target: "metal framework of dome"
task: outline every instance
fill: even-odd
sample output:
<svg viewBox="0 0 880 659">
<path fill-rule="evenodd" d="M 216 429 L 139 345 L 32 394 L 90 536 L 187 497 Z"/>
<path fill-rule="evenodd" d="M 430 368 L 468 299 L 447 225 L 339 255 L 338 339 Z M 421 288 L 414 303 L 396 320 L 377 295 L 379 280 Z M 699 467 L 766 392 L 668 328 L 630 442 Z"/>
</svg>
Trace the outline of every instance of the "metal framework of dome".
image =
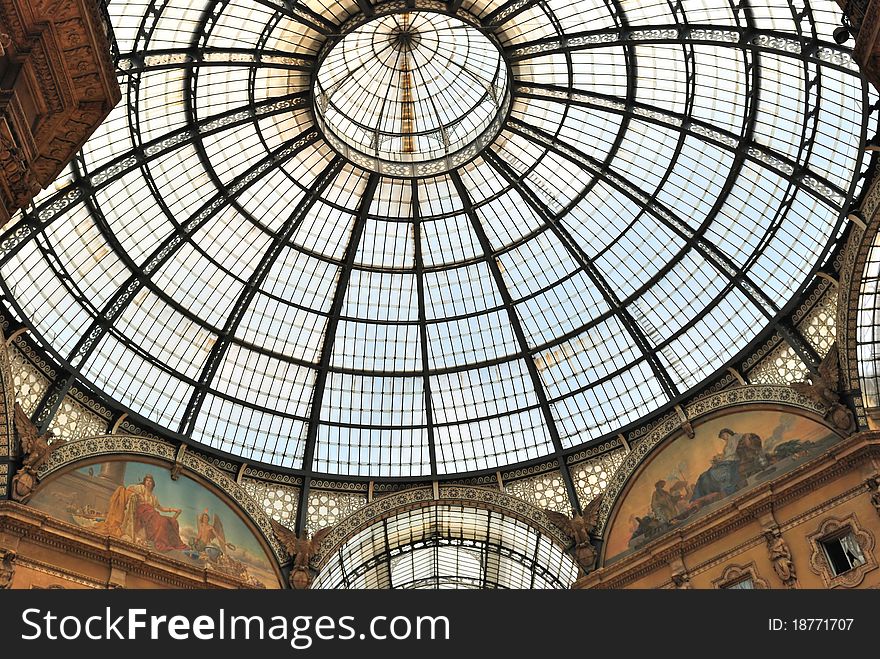
<svg viewBox="0 0 880 659">
<path fill-rule="evenodd" d="M 124 99 L 57 183 L 3 231 L 0 266 L 6 300 L 62 370 L 33 415 L 44 428 L 72 385 L 94 392 L 156 433 L 304 477 L 306 496 L 310 477 L 436 479 L 564 458 L 683 401 L 763 335 L 790 332 L 783 319 L 839 237 L 863 169 L 871 96 L 846 48 L 832 41 L 841 11 L 835 2 L 551 0 L 304 0 L 115 0 L 109 3 Z M 567 469 L 561 471 L 573 503 L 577 499 Z"/>
<path fill-rule="evenodd" d="M 567 588 L 577 577 L 578 569 L 574 561 L 546 536 L 520 520 L 497 512 L 444 504 L 421 508 L 393 515 L 357 533 L 325 561 L 313 587 L 321 589 L 354 589 L 499 588 L 536 589 Z"/>
</svg>

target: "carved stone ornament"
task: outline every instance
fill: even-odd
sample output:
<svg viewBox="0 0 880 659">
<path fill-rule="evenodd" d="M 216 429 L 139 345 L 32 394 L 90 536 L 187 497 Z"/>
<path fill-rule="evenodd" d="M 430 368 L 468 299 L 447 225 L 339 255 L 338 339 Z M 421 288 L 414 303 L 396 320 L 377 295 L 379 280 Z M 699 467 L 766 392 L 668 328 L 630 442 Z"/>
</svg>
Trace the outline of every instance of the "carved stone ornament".
<svg viewBox="0 0 880 659">
<path fill-rule="evenodd" d="M 41 435 L 19 403 L 15 402 L 15 427 L 19 437 L 23 459 L 21 467 L 12 478 L 12 498 L 18 502 L 25 503 L 29 500 L 38 482 L 37 472 L 48 462 L 55 445 L 50 445 L 49 441 L 53 436 L 50 431 Z"/>
<path fill-rule="evenodd" d="M 594 499 L 584 510 L 581 514 L 576 514 L 570 518 L 562 513 L 550 510 L 544 511 L 548 518 L 574 542 L 573 553 L 576 560 L 585 575 L 594 568 L 599 554 L 592 543 L 593 535 L 598 523 L 598 513 L 602 497 L 600 496 Z"/>
<path fill-rule="evenodd" d="M 866 484 L 870 492 L 870 501 L 878 516 L 880 516 L 880 476 L 873 476 L 867 480 Z"/>
<path fill-rule="evenodd" d="M 437 501 L 450 501 L 462 506 L 496 511 L 513 517 L 527 524 L 562 548 L 571 543 L 571 538 L 548 519 L 546 512 L 528 502 L 493 489 L 468 485 L 449 485 L 439 484 L 437 498 L 432 487 L 413 487 L 376 499 L 343 518 L 334 526 L 323 542 L 316 562 L 319 567 L 355 534 L 381 520 L 412 509 L 435 505 Z"/>
<path fill-rule="evenodd" d="M 12 581 L 14 573 L 16 553 L 12 550 L 0 548 L 0 589 L 7 589 L 11 588 Z"/>
<path fill-rule="evenodd" d="M 788 588 L 797 588 L 798 586 L 796 571 L 792 558 L 791 552 L 786 542 L 782 537 L 779 529 L 774 527 L 765 530 L 764 534 L 768 549 L 769 559 L 778 578 Z"/>
<path fill-rule="evenodd" d="M 672 573 L 672 587 L 676 590 L 693 590 L 693 586 L 691 584 L 691 578 L 689 574 L 683 570 L 677 570 Z"/>
<path fill-rule="evenodd" d="M 48 187 L 121 98 L 121 91 L 115 76 L 110 42 L 107 37 L 107 27 L 96 0 L 0 0 L 0 53 L 6 61 L 0 88 L 3 98 L 0 104 L 0 223 L 8 222 L 17 210 L 26 207 L 40 189 Z"/>
<path fill-rule="evenodd" d="M 854 513 L 847 517 L 842 519 L 830 517 L 823 520 L 815 531 L 806 537 L 811 546 L 810 565 L 811 571 L 821 576 L 827 588 L 852 588 L 861 584 L 866 574 L 879 566 L 874 555 L 875 540 L 873 535 L 861 526 Z M 846 571 L 836 575 L 824 549 L 822 543 L 851 532 L 864 557 L 864 562 Z"/>
<path fill-rule="evenodd" d="M 22 467 L 13 477 L 11 483 L 11 495 L 12 499 L 21 503 L 26 503 L 32 495 L 38 483 L 36 472 L 31 467 Z"/>
<path fill-rule="evenodd" d="M 819 365 L 817 374 L 808 374 L 809 382 L 792 382 L 791 387 L 808 399 L 820 405 L 826 410 L 825 417 L 832 423 L 834 427 L 846 434 L 854 432 L 856 428 L 855 420 L 851 411 L 843 404 L 839 393 L 840 377 L 839 353 L 835 342 L 825 357 Z"/>
<path fill-rule="evenodd" d="M 306 531 L 302 532 L 298 538 L 294 532 L 275 521 L 271 519 L 271 524 L 276 537 L 293 561 L 289 582 L 292 589 L 298 590 L 309 589 L 313 581 L 315 572 L 311 565 L 312 558 L 319 553 L 321 544 L 331 529 L 329 527 L 318 530 L 310 538 Z"/>
<path fill-rule="evenodd" d="M 743 566 L 734 564 L 726 566 L 720 577 L 712 581 L 713 587 L 720 589 L 727 588 L 737 583 L 746 579 L 750 579 L 754 585 L 754 589 L 769 589 L 769 585 L 767 581 L 759 577 L 755 563 L 753 562 Z"/>
</svg>

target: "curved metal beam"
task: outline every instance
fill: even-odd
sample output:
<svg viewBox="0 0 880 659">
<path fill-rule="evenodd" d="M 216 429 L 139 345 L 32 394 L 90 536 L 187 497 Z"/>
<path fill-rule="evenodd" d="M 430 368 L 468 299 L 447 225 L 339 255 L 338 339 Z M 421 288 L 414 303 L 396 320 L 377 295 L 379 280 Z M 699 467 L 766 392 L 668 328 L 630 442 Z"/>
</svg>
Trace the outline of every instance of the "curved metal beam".
<svg viewBox="0 0 880 659">
<path fill-rule="evenodd" d="M 356 257 L 363 234 L 372 201 L 381 175 L 371 172 L 360 200 L 360 206 L 346 247 L 344 263 L 340 271 L 332 302 L 323 342 L 320 352 L 320 359 L 313 392 L 302 466 L 305 473 L 301 490 L 296 527 L 297 534 L 304 532 L 307 527 L 308 504 L 310 489 L 310 480 L 308 475 L 312 470 L 322 407 L 330 361 L 334 345 L 342 308 Z"/>
<path fill-rule="evenodd" d="M 336 156 L 317 177 L 308 192 L 276 233 L 271 242 L 253 271 L 246 285 L 232 306 L 221 333 L 212 347 L 181 421 L 178 432 L 187 436 L 191 435 L 206 395 L 212 381 L 247 310 L 282 250 L 300 226 L 308 213 L 323 192 L 335 179 L 344 164 L 341 156 Z"/>
<path fill-rule="evenodd" d="M 338 32 L 339 26 L 325 17 L 310 8 L 303 2 L 296 0 L 252 0 L 257 4 L 279 12 L 288 18 L 297 22 L 325 36 Z"/>
<path fill-rule="evenodd" d="M 106 163 L 90 174 L 73 182 L 42 202 L 31 211 L 23 214 L 22 220 L 0 235 L 0 266 L 4 265 L 20 245 L 32 239 L 79 204 L 89 195 L 93 195 L 133 171 L 152 161 L 191 144 L 198 139 L 251 122 L 255 119 L 285 113 L 307 105 L 311 96 L 309 92 L 297 92 L 282 96 L 263 100 L 251 107 L 237 108 L 207 117 L 196 124 L 167 133 L 121 155 Z"/>
<path fill-rule="evenodd" d="M 418 303 L 418 316 L 421 350 L 422 374 L 429 454 L 431 477 L 435 478 L 438 472 L 437 468 L 432 396 L 429 372 L 429 357 L 424 276 L 424 267 L 421 242 L 422 238 L 421 233 L 422 224 L 419 203 L 419 188 L 414 178 L 410 183 L 413 221 L 413 233 L 414 255 Z"/>
<path fill-rule="evenodd" d="M 314 55 L 294 55 L 283 50 L 261 49 L 204 47 L 191 48 L 161 49 L 133 52 L 120 56 L 117 66 L 117 76 L 124 77 L 168 69 L 200 67 L 254 67 L 290 70 L 310 71 L 315 61 Z"/>
<path fill-rule="evenodd" d="M 505 55 L 513 63 L 554 54 L 629 45 L 634 46 L 650 44 L 677 45 L 683 43 L 752 50 L 770 53 L 784 57 L 807 58 L 815 60 L 817 64 L 860 77 L 860 73 L 848 50 L 833 43 L 806 37 L 796 38 L 789 32 L 768 29 L 746 28 L 729 25 L 707 24 L 664 24 L 640 25 L 636 28 L 624 30 L 610 28 L 572 33 L 562 37 L 554 36 L 515 44 L 504 49 Z"/>
<path fill-rule="evenodd" d="M 451 180 L 483 252 L 499 293 L 506 309 L 509 322 L 513 330 L 534 390 L 540 405 L 544 420 L 554 448 L 554 455 L 558 461 L 560 470 L 572 508 L 578 513 L 581 509 L 578 496 L 563 456 L 563 447 L 557 426 L 548 402 L 548 398 L 530 350 L 527 338 L 497 261 L 493 256 L 493 250 L 491 244 L 479 218 L 474 210 L 470 196 L 457 170 L 451 170 L 448 175 Z"/>
</svg>

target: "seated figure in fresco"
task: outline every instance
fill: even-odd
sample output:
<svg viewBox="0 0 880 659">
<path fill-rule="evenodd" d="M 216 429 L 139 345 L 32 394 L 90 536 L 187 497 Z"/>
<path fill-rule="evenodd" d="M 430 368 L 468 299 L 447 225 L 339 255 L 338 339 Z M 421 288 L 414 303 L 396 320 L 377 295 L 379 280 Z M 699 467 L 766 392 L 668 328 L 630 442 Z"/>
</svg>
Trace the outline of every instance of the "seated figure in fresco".
<svg viewBox="0 0 880 659">
<path fill-rule="evenodd" d="M 749 477 L 767 468 L 770 460 L 763 448 L 761 439 L 757 434 L 751 433 L 740 434 L 728 428 L 720 430 L 719 436 L 725 443 L 721 452 L 712 458 L 712 465 L 698 477 L 691 500 L 703 504 L 728 496 L 745 486 Z"/>
<path fill-rule="evenodd" d="M 128 539 L 132 541 L 151 544 L 156 550 L 163 552 L 188 548 L 180 537 L 177 517 L 182 513 L 180 509 L 163 507 L 154 493 L 155 481 L 152 475 L 147 473 L 139 484 L 118 487 L 111 496 L 105 522 L 91 528 L 96 531 L 108 533 L 112 537 Z M 170 512 L 172 516 L 162 515 Z"/>
</svg>

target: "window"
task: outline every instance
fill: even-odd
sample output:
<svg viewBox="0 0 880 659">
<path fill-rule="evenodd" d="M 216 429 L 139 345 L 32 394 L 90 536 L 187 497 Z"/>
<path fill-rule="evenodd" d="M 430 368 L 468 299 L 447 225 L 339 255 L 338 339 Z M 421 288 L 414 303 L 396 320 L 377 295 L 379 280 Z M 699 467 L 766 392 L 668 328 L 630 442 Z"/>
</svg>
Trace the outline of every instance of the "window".
<svg viewBox="0 0 880 659">
<path fill-rule="evenodd" d="M 852 531 L 847 529 L 846 533 L 837 537 L 821 540 L 820 543 L 828 559 L 829 564 L 835 576 L 842 574 L 865 563 L 865 557 Z"/>
<path fill-rule="evenodd" d="M 744 565 L 736 565 L 734 564 L 726 566 L 721 575 L 712 582 L 713 587 L 720 589 L 767 589 L 770 585 L 758 574 L 755 562 Z"/>
<path fill-rule="evenodd" d="M 755 582 L 751 576 L 746 576 L 733 582 L 730 582 L 721 586 L 722 589 L 755 589 Z"/>
<path fill-rule="evenodd" d="M 842 519 L 830 517 L 822 521 L 814 532 L 806 537 L 812 549 L 810 557 L 810 569 L 822 578 L 828 588 L 842 587 L 847 588 L 857 587 L 862 583 L 866 574 L 879 566 L 874 554 L 875 538 L 871 532 L 863 528 L 854 513 Z"/>
</svg>

